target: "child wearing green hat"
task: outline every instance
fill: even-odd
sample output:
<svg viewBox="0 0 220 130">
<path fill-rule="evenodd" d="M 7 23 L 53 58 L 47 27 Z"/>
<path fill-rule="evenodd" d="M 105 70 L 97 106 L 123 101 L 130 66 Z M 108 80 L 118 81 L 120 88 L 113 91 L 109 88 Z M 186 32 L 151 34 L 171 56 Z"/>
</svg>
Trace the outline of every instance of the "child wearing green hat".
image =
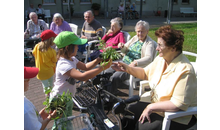
<svg viewBox="0 0 220 130">
<path fill-rule="evenodd" d="M 75 80 L 86 81 L 94 77 L 100 73 L 102 71 L 110 67 L 112 62 L 111 60 L 107 65 L 102 65 L 98 66 L 100 67 L 94 68 L 97 64 L 101 62 L 103 60 L 100 58 L 98 58 L 90 62 L 86 63 L 86 64 L 80 61 L 75 57 L 77 53 L 78 47 L 78 45 L 82 45 L 86 43 L 88 39 L 81 39 L 76 36 L 73 32 L 66 31 L 62 31 L 64 32 L 59 33 L 55 39 L 54 42 L 59 49 L 57 55 L 58 62 L 57 63 L 56 72 L 56 76 L 53 89 L 52 90 L 50 94 L 50 98 L 52 98 L 58 94 L 62 94 L 63 92 L 67 92 L 67 90 L 73 94 L 71 95 L 75 95 L 76 89 L 76 87 Z M 65 112 L 67 116 L 71 116 L 72 115 L 73 101 L 71 101 L 67 103 L 67 104 Z M 83 73 L 77 70 L 78 69 L 86 71 Z"/>
</svg>

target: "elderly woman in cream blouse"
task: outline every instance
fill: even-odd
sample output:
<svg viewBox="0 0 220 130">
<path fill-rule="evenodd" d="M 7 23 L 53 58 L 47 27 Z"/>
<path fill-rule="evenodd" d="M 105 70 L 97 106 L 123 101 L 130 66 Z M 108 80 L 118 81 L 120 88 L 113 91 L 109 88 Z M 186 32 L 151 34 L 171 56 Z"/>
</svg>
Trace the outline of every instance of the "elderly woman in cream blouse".
<svg viewBox="0 0 220 130">
<path fill-rule="evenodd" d="M 148 80 L 151 90 L 151 95 L 150 100 L 143 100 L 137 103 L 129 105 L 129 110 L 135 114 L 135 120 L 124 119 L 123 122 L 128 124 L 125 130 L 132 130 L 136 129 L 141 130 L 147 129 L 148 130 L 161 130 L 163 120 L 164 112 L 185 111 L 188 107 L 192 107 L 197 106 L 197 84 L 196 75 L 192 65 L 188 59 L 182 54 L 183 42 L 184 40 L 183 31 L 174 29 L 167 25 L 159 28 L 155 33 L 157 40 L 158 44 L 156 49 L 159 53 L 159 56 L 156 57 L 153 62 L 144 68 L 136 67 L 132 67 L 120 62 L 114 65 L 112 68 L 118 71 L 126 72 L 134 76 L 143 80 Z M 195 115 L 191 116 L 187 116 L 179 118 L 172 120 L 170 126 L 170 130 L 185 130 L 189 128 L 195 124 L 197 120 Z"/>
</svg>

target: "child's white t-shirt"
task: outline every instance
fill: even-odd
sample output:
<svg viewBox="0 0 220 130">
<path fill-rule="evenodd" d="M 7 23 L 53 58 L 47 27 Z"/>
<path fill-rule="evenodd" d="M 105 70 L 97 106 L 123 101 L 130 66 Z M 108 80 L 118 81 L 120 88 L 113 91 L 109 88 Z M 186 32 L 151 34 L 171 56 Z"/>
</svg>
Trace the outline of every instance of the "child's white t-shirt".
<svg viewBox="0 0 220 130">
<path fill-rule="evenodd" d="M 54 85 L 54 86 L 51 93 L 50 92 L 50 97 L 52 98 L 58 94 L 62 95 L 65 90 L 66 93 L 68 89 L 70 93 L 71 92 L 74 96 L 75 95 L 76 89 L 76 84 L 74 85 L 71 84 L 67 81 L 66 80 L 70 77 L 66 75 L 63 75 L 68 71 L 74 68 L 76 69 L 76 66 L 79 61 L 78 59 L 73 56 L 74 57 L 71 57 L 73 61 L 68 60 L 64 58 L 60 57 L 57 63 L 56 72 L 55 80 Z"/>
<path fill-rule="evenodd" d="M 41 117 L 39 113 L 33 104 L 24 96 L 24 130 L 39 130 L 41 128 L 43 119 Z"/>
</svg>

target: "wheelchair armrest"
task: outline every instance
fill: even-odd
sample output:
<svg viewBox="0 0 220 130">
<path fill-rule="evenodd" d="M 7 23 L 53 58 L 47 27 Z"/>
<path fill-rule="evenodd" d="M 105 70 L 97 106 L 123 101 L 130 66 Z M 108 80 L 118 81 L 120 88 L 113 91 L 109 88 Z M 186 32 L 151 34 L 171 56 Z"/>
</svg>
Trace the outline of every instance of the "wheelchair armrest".
<svg viewBox="0 0 220 130">
<path fill-rule="evenodd" d="M 89 40 L 88 45 L 85 46 L 90 46 L 94 43 L 101 42 L 98 40 L 92 40 L 94 41 L 90 41 Z"/>
</svg>

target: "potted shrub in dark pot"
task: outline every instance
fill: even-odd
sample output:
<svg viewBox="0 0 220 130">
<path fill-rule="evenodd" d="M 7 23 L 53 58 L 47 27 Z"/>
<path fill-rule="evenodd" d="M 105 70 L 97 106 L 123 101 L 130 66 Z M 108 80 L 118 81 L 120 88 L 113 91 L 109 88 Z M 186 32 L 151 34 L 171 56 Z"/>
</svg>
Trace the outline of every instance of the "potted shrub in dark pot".
<svg viewBox="0 0 220 130">
<path fill-rule="evenodd" d="M 94 15 L 97 15 L 95 16 L 99 15 L 99 11 L 101 7 L 101 5 L 97 3 L 93 3 L 91 7 L 93 9 Z"/>
</svg>

